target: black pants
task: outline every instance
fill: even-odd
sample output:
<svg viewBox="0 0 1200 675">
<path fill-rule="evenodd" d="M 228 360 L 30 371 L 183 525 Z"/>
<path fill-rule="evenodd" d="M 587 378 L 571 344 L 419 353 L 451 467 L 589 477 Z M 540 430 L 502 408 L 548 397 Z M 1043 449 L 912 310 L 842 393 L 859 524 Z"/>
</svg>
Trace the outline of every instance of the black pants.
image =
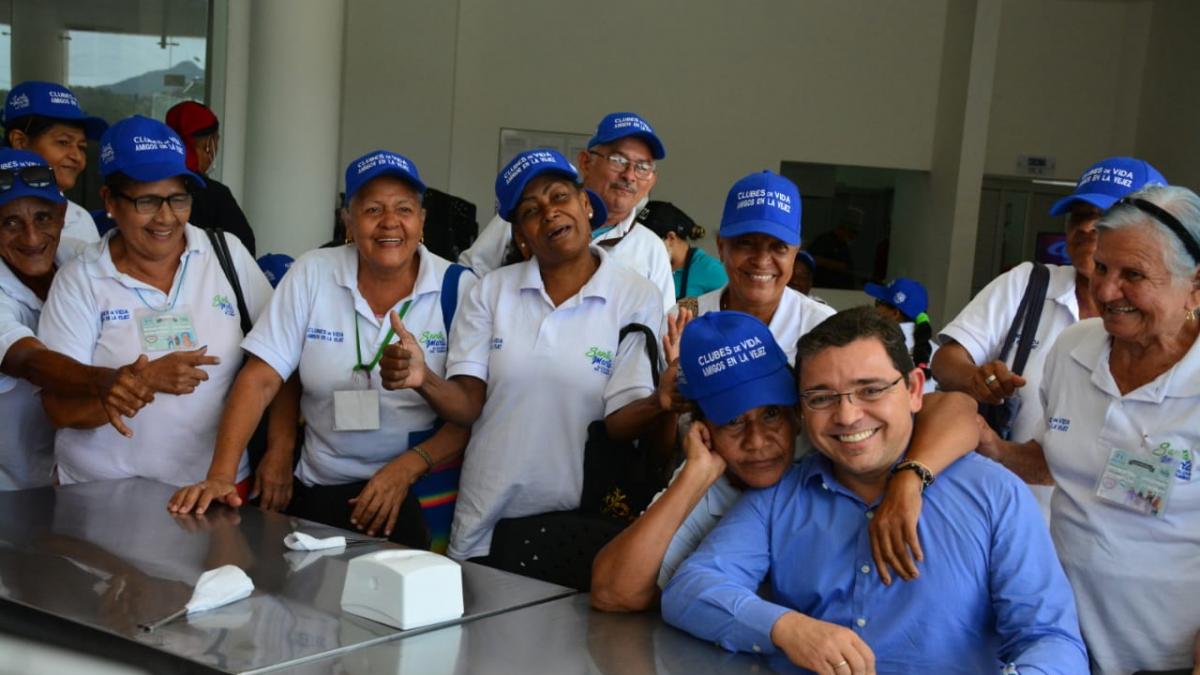
<svg viewBox="0 0 1200 675">
<path fill-rule="evenodd" d="M 332 526 L 354 531 L 358 529 L 349 521 L 355 506 L 348 501 L 360 493 L 368 482 L 362 481 L 348 484 L 310 487 L 294 479 L 292 499 L 287 510 L 287 514 Z M 428 549 L 430 545 L 430 534 L 422 518 L 420 505 L 413 493 L 409 492 L 402 503 L 398 517 L 389 540 L 413 548 Z"/>
</svg>

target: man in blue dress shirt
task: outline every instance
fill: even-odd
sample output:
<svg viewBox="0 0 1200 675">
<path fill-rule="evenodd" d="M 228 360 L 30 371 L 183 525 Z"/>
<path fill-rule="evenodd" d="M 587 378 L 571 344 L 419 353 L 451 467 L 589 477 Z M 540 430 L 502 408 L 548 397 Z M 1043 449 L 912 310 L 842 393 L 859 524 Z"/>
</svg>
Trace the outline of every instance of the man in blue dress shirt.
<svg viewBox="0 0 1200 675">
<path fill-rule="evenodd" d="M 1029 488 L 1003 467 L 973 453 L 955 463 L 934 482 L 923 465 L 903 460 L 912 432 L 912 416 L 921 406 L 924 377 L 911 361 L 900 328 L 868 308 L 857 308 L 832 316 L 800 340 L 796 359 L 804 429 L 819 452 L 804 458 L 772 488 L 748 491 L 679 570 L 663 592 L 662 615 L 670 623 L 731 650 L 767 653 L 780 652 L 795 665 L 826 675 L 863 675 L 877 673 L 1034 673 L 1076 675 L 1088 672 L 1088 659 L 1079 632 L 1073 596 Z M 874 573 L 867 527 L 892 472 L 914 470 L 927 481 L 921 523 L 924 558 L 916 583 L 885 586 Z M 766 581 L 773 602 L 755 592 Z M 700 399 L 699 406 L 727 404 Z"/>
</svg>

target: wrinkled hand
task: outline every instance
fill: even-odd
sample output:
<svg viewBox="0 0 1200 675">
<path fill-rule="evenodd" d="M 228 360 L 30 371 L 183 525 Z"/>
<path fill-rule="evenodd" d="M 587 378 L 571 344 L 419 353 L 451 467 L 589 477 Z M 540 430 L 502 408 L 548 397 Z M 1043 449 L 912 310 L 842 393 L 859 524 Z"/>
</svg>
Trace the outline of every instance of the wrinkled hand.
<svg viewBox="0 0 1200 675">
<path fill-rule="evenodd" d="M 850 629 L 814 619 L 796 612 L 789 612 L 776 621 L 771 631 L 771 639 L 787 656 L 792 663 L 822 675 L 875 675 L 875 659 L 872 651 L 862 639 Z"/>
<path fill-rule="evenodd" d="M 725 472 L 727 465 L 723 457 L 714 450 L 708 428 L 703 422 L 693 421 L 689 428 L 683 442 L 685 457 L 685 469 L 697 472 L 706 479 L 710 485 Z"/>
<path fill-rule="evenodd" d="M 348 500 L 355 507 L 351 515 L 351 523 L 360 531 L 365 531 L 368 536 L 375 536 L 378 531 L 384 536 L 390 536 L 393 530 L 409 488 L 416 478 L 397 459 L 390 462 L 375 473 L 357 497 Z"/>
<path fill-rule="evenodd" d="M 148 357 L 142 354 L 132 363 L 118 368 L 104 390 L 100 394 L 100 403 L 111 425 L 125 437 L 132 438 L 133 432 L 124 424 L 122 417 L 133 418 L 142 407 L 153 402 L 155 393 L 143 377 L 149 363 Z"/>
<path fill-rule="evenodd" d="M 207 347 L 202 347 L 197 350 L 174 352 L 163 357 L 149 362 L 141 371 L 141 379 L 154 391 L 168 394 L 183 395 L 193 393 L 198 385 L 209 378 L 208 373 L 199 366 L 218 365 L 220 361 L 219 357 L 206 355 Z"/>
<path fill-rule="evenodd" d="M 982 416 L 976 415 L 976 420 L 980 435 L 979 442 L 977 446 L 977 452 L 995 461 L 999 462 L 1003 461 L 1006 447 L 1005 443 L 991 427 L 987 423 Z"/>
<path fill-rule="evenodd" d="M 394 309 L 389 315 L 392 328 L 401 341 L 386 346 L 380 362 L 380 374 L 383 387 L 388 390 L 407 389 L 415 389 L 424 384 L 425 366 L 425 356 L 422 348 L 414 336 L 406 329 Z"/>
<path fill-rule="evenodd" d="M 290 504 L 293 486 L 293 454 L 287 449 L 279 450 L 271 449 L 265 453 L 258 466 L 251 495 L 259 496 L 259 508 L 268 511 L 282 511 Z"/>
<path fill-rule="evenodd" d="M 970 382 L 968 393 L 978 401 L 984 403 L 998 405 L 1026 384 L 1026 380 L 1022 377 L 1011 372 L 1005 363 L 998 361 L 992 361 L 977 368 Z M 988 380 L 994 376 L 995 379 Z"/>
<path fill-rule="evenodd" d="M 879 575 L 885 586 L 892 583 L 889 567 L 906 581 L 912 581 L 920 575 L 915 563 L 923 560 L 923 552 L 920 544 L 917 527 L 922 503 L 922 481 L 916 473 L 911 471 L 900 471 L 889 479 L 883 501 L 876 510 L 868 526 L 873 558 Z"/>
<path fill-rule="evenodd" d="M 181 488 L 175 492 L 169 501 L 167 507 L 170 512 L 180 514 L 194 513 L 203 514 L 214 501 L 221 502 L 233 507 L 241 507 L 242 499 L 238 494 L 234 482 L 222 479 L 207 479 L 198 483 Z"/>
<path fill-rule="evenodd" d="M 665 412 L 672 412 L 679 413 L 686 412 L 689 408 L 687 401 L 677 389 L 677 380 L 679 368 L 680 339 L 684 328 L 693 318 L 693 313 L 688 308 L 679 308 L 675 316 L 667 318 L 667 334 L 662 337 L 664 359 L 667 364 L 666 370 L 661 374 L 657 394 L 659 406 Z"/>
</svg>

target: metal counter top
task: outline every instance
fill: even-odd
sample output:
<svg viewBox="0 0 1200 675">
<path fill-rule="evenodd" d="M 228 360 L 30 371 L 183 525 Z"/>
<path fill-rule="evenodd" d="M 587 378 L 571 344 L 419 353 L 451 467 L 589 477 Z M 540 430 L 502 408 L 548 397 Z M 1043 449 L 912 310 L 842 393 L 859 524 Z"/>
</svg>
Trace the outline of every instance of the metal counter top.
<svg viewBox="0 0 1200 675">
<path fill-rule="evenodd" d="M 346 566 L 350 558 L 394 544 L 352 545 L 338 553 L 288 551 L 282 538 L 298 526 L 314 536 L 358 535 L 247 506 L 239 510 L 217 507 L 204 516 L 175 516 L 166 511 L 166 503 L 175 488 L 142 478 L 0 493 L 0 630 L 146 665 L 156 672 L 259 673 L 348 652 L 399 637 L 453 629 L 445 627 L 573 594 L 574 590 L 464 562 L 464 618 L 407 632 L 342 612 L 340 602 Z M 150 634 L 141 632 L 137 624 L 165 616 L 185 605 L 201 572 L 225 564 L 237 564 L 249 574 L 256 586 L 253 596 L 225 607 L 175 621 Z"/>
<path fill-rule="evenodd" d="M 590 609 L 587 595 L 575 595 L 496 616 L 378 644 L 333 657 L 277 671 L 282 675 L 532 675 L 545 673 L 559 675 L 642 675 L 646 674 L 711 675 L 782 673 L 801 673 L 780 656 L 765 658 L 747 654 L 734 654 L 690 636 L 663 623 L 657 612 L 630 614 L 607 614 Z"/>
</svg>

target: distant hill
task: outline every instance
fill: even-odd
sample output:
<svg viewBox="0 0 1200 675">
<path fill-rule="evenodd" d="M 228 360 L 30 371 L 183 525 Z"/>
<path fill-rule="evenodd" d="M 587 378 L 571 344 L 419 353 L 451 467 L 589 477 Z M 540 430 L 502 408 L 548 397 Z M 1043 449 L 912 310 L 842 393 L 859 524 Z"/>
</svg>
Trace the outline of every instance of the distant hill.
<svg viewBox="0 0 1200 675">
<path fill-rule="evenodd" d="M 171 75 L 180 77 L 186 82 L 197 80 L 202 82 L 204 78 L 204 71 L 202 67 L 190 60 L 184 60 L 169 69 L 150 71 L 110 85 L 102 85 L 97 89 L 105 89 L 116 94 L 138 96 L 149 96 L 163 91 L 164 76 Z"/>
</svg>

